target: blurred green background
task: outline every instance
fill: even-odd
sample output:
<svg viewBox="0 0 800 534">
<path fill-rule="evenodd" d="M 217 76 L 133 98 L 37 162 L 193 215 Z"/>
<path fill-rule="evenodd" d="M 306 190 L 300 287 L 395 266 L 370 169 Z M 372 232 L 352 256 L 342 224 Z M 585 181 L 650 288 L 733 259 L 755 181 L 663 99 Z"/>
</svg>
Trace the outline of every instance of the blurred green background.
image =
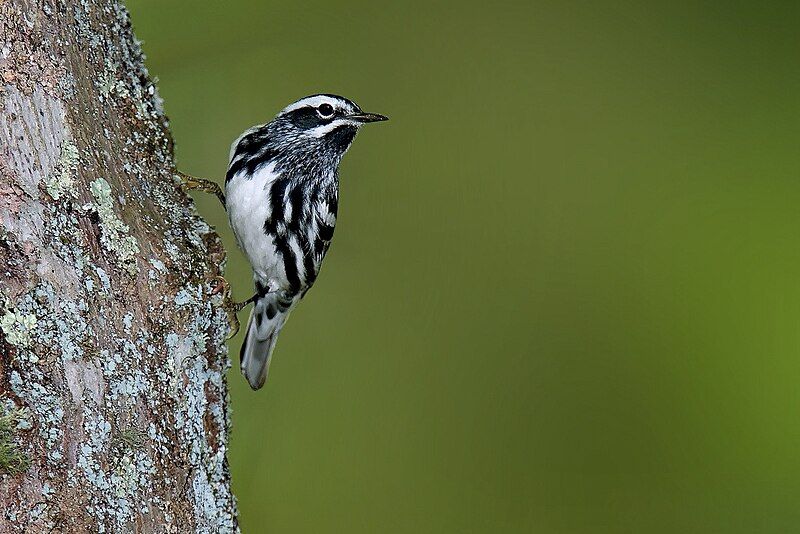
<svg viewBox="0 0 800 534">
<path fill-rule="evenodd" d="M 230 461 L 244 532 L 452 533 L 755 532 L 797 532 L 800 513 L 800 2 L 535 1 L 514 3 L 458 2 L 187 1 L 129 0 L 128 6 L 172 123 L 181 169 L 222 181 L 231 140 L 301 96 L 318 92 L 337 92 L 392 120 L 363 130 L 342 164 L 340 215 L 334 243 L 318 282 L 282 332 L 266 388 L 251 393 L 235 365 L 230 375 L 234 416 Z M 198 194 L 199 209 L 221 232 L 230 253 L 228 275 L 240 300 L 251 294 L 251 275 L 215 199 Z M 236 361 L 241 334 L 230 343 Z"/>
</svg>

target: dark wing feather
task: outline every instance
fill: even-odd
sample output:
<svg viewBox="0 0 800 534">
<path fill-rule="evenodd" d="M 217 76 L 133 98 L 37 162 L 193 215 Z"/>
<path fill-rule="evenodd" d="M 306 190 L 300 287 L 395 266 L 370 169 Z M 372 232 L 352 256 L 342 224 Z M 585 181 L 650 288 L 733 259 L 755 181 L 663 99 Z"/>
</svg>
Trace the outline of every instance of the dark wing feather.
<svg viewBox="0 0 800 534">
<path fill-rule="evenodd" d="M 315 196 L 311 208 L 313 223 L 308 225 L 309 234 L 306 236 L 304 265 L 306 277 L 306 291 L 312 286 L 320 270 L 322 262 L 330 246 L 335 227 L 338 207 L 338 200 L 335 192 L 331 194 L 321 193 Z"/>
</svg>

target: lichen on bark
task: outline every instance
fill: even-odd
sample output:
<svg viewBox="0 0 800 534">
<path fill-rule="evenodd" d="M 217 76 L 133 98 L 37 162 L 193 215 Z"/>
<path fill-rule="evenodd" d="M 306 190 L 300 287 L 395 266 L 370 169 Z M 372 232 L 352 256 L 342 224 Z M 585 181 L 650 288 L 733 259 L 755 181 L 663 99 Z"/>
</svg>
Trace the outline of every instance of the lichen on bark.
<svg viewBox="0 0 800 534">
<path fill-rule="evenodd" d="M 156 89 L 149 78 L 125 8 L 113 1 L 0 0 L 0 375 L 2 413 L 25 413 L 23 427 L 6 434 L 8 442 L 27 462 L 0 473 L 0 532 L 122 532 L 229 532 L 238 530 L 226 459 L 230 420 L 225 373 L 229 365 L 225 340 L 229 325 L 209 282 L 221 272 L 225 256 L 218 236 L 196 213 L 191 202 L 173 178 L 172 143 Z"/>
</svg>

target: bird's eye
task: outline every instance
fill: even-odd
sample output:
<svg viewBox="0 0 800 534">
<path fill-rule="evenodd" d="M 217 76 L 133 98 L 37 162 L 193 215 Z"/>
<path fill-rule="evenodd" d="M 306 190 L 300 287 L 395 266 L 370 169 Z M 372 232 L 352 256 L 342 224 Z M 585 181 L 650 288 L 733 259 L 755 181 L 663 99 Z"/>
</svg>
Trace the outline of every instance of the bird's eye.
<svg viewBox="0 0 800 534">
<path fill-rule="evenodd" d="M 322 118 L 328 118 L 334 115 L 334 109 L 332 105 L 327 103 L 324 103 L 318 106 L 317 110 L 319 114 Z"/>
</svg>

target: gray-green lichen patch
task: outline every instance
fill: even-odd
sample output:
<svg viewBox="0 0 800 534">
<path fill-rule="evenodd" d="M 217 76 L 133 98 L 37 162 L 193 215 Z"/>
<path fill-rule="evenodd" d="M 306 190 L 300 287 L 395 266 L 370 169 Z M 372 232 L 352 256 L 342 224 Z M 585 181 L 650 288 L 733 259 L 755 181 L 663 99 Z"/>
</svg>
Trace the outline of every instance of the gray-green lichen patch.
<svg viewBox="0 0 800 534">
<path fill-rule="evenodd" d="M 36 328 L 37 320 L 35 315 L 31 314 L 25 314 L 11 310 L 5 310 L 2 316 L 0 316 L 0 329 L 3 332 L 6 342 L 17 347 L 28 347 L 31 342 L 31 332 Z"/>
<path fill-rule="evenodd" d="M 61 153 L 54 171 L 45 180 L 45 185 L 47 193 L 55 200 L 59 200 L 66 195 L 76 199 L 77 194 L 75 187 L 75 174 L 80 160 L 78 148 L 73 143 L 65 143 L 61 149 Z"/>
<path fill-rule="evenodd" d="M 20 445 L 20 439 L 14 435 L 22 431 L 30 430 L 31 426 L 26 409 L 17 408 L 11 401 L 0 398 L 0 474 L 17 475 L 28 470 L 30 466 L 30 458 L 22 449 Z"/>
<path fill-rule="evenodd" d="M 122 264 L 123 268 L 131 274 L 136 274 L 138 270 L 136 259 L 140 249 L 136 238 L 128 234 L 131 229 L 119 218 L 114 209 L 114 201 L 111 194 L 111 185 L 103 178 L 98 178 L 89 185 L 96 202 L 85 207 L 96 211 L 100 219 L 100 227 L 101 231 L 100 242 L 104 249 L 116 255 Z"/>
<path fill-rule="evenodd" d="M 201 355 L 205 353 L 209 342 L 216 344 L 227 336 L 227 324 L 224 311 L 204 297 L 205 287 L 187 285 L 174 297 L 174 304 L 179 310 L 202 310 L 190 317 L 187 334 L 168 333 L 166 340 L 168 354 L 163 372 L 165 377 L 174 376 L 176 369 L 182 369 L 188 380 L 182 383 L 170 380 L 171 394 L 176 398 L 175 427 L 184 441 L 195 443 L 188 451 L 190 464 L 194 467 L 192 481 L 195 517 L 198 524 L 213 525 L 225 532 L 235 530 L 235 516 L 228 510 L 222 509 L 216 503 L 226 495 L 225 485 L 228 474 L 225 458 L 227 451 L 227 441 L 196 440 L 196 436 L 209 435 L 209 428 L 227 431 L 211 433 L 223 437 L 227 432 L 229 418 L 227 389 L 223 380 L 229 364 L 221 368 L 211 368 Z"/>
<path fill-rule="evenodd" d="M 130 96 L 126 83 L 116 77 L 116 70 L 112 61 L 108 58 L 105 64 L 105 68 L 100 75 L 96 83 L 101 99 L 106 100 L 115 95 L 124 98 L 126 98 Z"/>
<path fill-rule="evenodd" d="M 47 282 L 42 282 L 14 303 L 20 315 L 40 316 L 28 347 L 20 348 L 10 367 L 9 385 L 14 396 L 29 409 L 48 463 L 36 466 L 39 478 L 58 487 L 58 473 L 66 472 L 71 483 L 93 489 L 86 511 L 97 520 L 96 531 L 119 531 L 145 507 L 147 515 L 156 509 L 168 515 L 171 505 L 158 494 L 168 488 L 175 495 L 188 485 L 197 532 L 236 532 L 234 509 L 219 505 L 230 500 L 226 454 L 229 423 L 228 398 L 224 377 L 228 368 L 227 359 L 208 360 L 209 347 L 222 347 L 227 330 L 222 309 L 206 296 L 209 289 L 205 283 L 181 285 L 175 294 L 161 299 L 148 315 L 155 321 L 151 328 L 134 328 L 134 313 L 126 312 L 116 326 L 86 319 L 91 307 L 100 307 L 96 315 L 111 314 L 116 302 L 99 299 L 88 305 L 86 300 L 93 293 L 102 293 L 101 284 L 91 290 L 80 284 L 76 295 L 65 295 Z M 59 347 L 45 363 L 63 368 L 71 401 L 66 403 L 58 387 L 49 380 L 32 347 Z M 65 427 L 78 423 L 80 437 L 73 452 L 64 449 Z M 177 455 L 189 478 L 187 483 L 170 470 Z M 161 414 L 142 426 L 141 414 Z M 87 274 L 96 271 L 89 258 L 83 258 Z M 40 511 L 46 518 L 52 511 L 46 506 Z"/>
</svg>

